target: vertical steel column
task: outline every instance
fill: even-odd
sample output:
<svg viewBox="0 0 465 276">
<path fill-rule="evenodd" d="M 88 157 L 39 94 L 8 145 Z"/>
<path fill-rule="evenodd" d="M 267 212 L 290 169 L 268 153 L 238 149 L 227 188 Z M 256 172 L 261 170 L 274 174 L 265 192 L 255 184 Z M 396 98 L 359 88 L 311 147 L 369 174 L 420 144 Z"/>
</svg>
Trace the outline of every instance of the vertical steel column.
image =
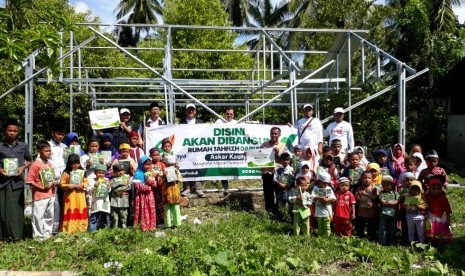
<svg viewBox="0 0 465 276">
<path fill-rule="evenodd" d="M 290 91 L 291 111 L 291 120 L 292 124 L 294 124 L 298 117 L 297 98 L 296 88 L 294 88 Z M 289 77 L 289 81 L 290 87 L 294 85 L 296 81 L 296 74 L 295 67 L 290 64 L 289 63 L 289 68 L 290 72 Z"/>
<path fill-rule="evenodd" d="M 168 123 L 175 123 L 175 97 L 172 85 L 166 85 L 165 81 L 165 105 L 167 113 L 167 117 Z M 168 79 L 172 80 L 172 67 L 171 60 L 172 62 L 171 49 L 171 32 L 172 30 L 170 26 L 168 29 L 166 44 L 165 47 L 165 55 L 163 67 L 164 69 L 164 76 Z"/>
<path fill-rule="evenodd" d="M 348 104 L 349 108 L 352 104 L 352 100 L 351 83 L 351 33 L 348 33 L 347 36 L 347 52 L 348 56 L 347 77 L 348 98 Z M 350 108 L 348 116 L 349 114 L 348 122 L 351 123 L 352 123 L 352 117 L 351 110 Z"/>
<path fill-rule="evenodd" d="M 69 104 L 70 108 L 70 112 L 69 127 L 71 133 L 73 130 L 73 118 L 74 114 L 73 109 L 74 108 L 73 103 L 73 91 L 72 82 L 70 82 L 69 85 L 69 96 L 70 102 Z M 72 79 L 73 79 L 73 54 L 72 54 L 68 57 L 70 57 L 70 74 L 69 78 Z M 70 31 L 70 51 L 74 50 L 73 49 L 73 45 L 74 35 L 73 31 Z"/>
<path fill-rule="evenodd" d="M 34 79 L 31 80 L 25 84 L 25 121 L 24 125 L 25 135 L 25 141 L 28 145 L 30 152 L 33 153 L 33 121 L 34 99 Z M 34 73 L 35 61 L 35 52 L 30 55 L 27 59 L 25 71 L 25 79 L 29 78 Z"/>
<path fill-rule="evenodd" d="M 405 73 L 406 75 L 405 69 L 402 63 L 398 61 L 397 65 L 398 81 L 398 98 L 399 106 L 398 108 L 399 124 L 398 143 L 402 143 L 405 147 L 406 125 L 406 103 L 405 80 Z"/>
</svg>

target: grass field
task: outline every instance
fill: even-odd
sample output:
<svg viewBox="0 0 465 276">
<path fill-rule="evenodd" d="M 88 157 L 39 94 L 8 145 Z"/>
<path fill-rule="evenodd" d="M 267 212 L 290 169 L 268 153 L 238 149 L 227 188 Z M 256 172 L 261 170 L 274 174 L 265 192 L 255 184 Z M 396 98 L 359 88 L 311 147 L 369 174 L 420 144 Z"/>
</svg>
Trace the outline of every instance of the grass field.
<svg viewBox="0 0 465 276">
<path fill-rule="evenodd" d="M 43 242 L 38 242 L 31 239 L 13 243 L 0 243 L 0 270 L 55 271 L 74 271 L 84 275 L 262 275 L 378 275 L 382 274 L 391 275 L 464 275 L 465 265 L 464 249 L 465 245 L 465 206 L 462 201 L 465 196 L 465 189 L 451 189 L 447 192 L 454 210 L 453 219 L 454 242 L 447 247 L 437 248 L 424 244 L 409 246 L 384 246 L 365 240 L 354 238 L 318 238 L 313 236 L 309 238 L 292 236 L 290 225 L 272 220 L 262 214 L 236 212 L 226 207 L 212 206 L 196 208 L 181 209 L 187 217 L 182 226 L 175 231 L 158 229 L 154 231 L 144 232 L 133 229 L 104 229 L 91 234 L 87 233 L 71 235 L 61 234 L 50 240 Z M 200 220 L 200 224 L 193 223 L 195 219 Z"/>
</svg>

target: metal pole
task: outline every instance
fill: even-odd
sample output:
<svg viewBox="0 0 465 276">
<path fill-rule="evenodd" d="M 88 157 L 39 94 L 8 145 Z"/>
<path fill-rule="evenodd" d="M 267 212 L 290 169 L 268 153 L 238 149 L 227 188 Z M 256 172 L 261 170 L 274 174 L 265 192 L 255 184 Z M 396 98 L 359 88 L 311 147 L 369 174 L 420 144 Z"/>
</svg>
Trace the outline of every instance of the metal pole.
<svg viewBox="0 0 465 276">
<path fill-rule="evenodd" d="M 347 41 L 348 39 L 347 46 L 348 62 L 347 77 L 348 97 L 348 103 L 349 107 L 351 106 L 352 102 L 351 81 L 351 50 L 350 43 L 351 35 L 349 32 L 347 35 Z M 352 123 L 352 117 L 351 110 L 349 110 L 349 114 L 348 112 L 349 117 L 348 119 L 349 123 Z"/>
<path fill-rule="evenodd" d="M 70 109 L 69 128 L 71 133 L 73 130 L 73 115 L 74 117 L 73 110 L 73 88 L 71 82 L 69 85 L 69 97 L 70 101 L 69 105 Z M 70 55 L 70 69 L 69 71 L 70 75 L 70 79 L 73 79 L 73 55 Z M 72 52 L 74 43 L 73 42 L 73 38 L 74 34 L 72 30 L 70 33 L 70 49 Z"/>
</svg>

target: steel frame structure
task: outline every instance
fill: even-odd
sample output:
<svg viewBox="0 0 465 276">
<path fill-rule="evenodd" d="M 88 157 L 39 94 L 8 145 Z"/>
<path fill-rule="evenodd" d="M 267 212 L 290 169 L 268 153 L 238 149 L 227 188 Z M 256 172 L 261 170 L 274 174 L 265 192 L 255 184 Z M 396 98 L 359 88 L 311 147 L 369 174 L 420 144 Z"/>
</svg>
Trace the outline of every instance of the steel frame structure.
<svg viewBox="0 0 465 276">
<path fill-rule="evenodd" d="M 176 108 L 192 101 L 219 118 L 223 118 L 210 107 L 217 106 L 245 106 L 246 115 L 237 121 L 243 122 L 267 107 L 291 106 L 291 115 L 292 123 L 298 119 L 298 107 L 310 102 L 314 105 L 316 117 L 320 117 L 320 102 L 330 97 L 331 93 L 347 92 L 349 106 L 344 109 L 348 114 L 348 121 L 352 120 L 351 110 L 397 87 L 399 103 L 398 107 L 399 125 L 398 142 L 405 144 L 406 116 L 405 112 L 406 82 L 428 71 L 428 68 L 418 72 L 362 37 L 368 32 L 364 30 L 268 28 L 206 26 L 123 24 L 118 24 L 120 20 L 112 24 L 77 24 L 90 30 L 95 34 L 78 44 L 73 32 L 69 33 L 68 48 L 61 49 L 59 61 L 61 74 L 52 81 L 64 83 L 69 86 L 70 132 L 73 128 L 73 98 L 76 93 L 86 93 L 92 100 L 92 108 L 118 106 L 147 106 L 149 102 L 156 100 L 164 103 L 168 123 L 174 123 Z M 172 47 L 171 40 L 172 30 L 212 30 L 230 32 L 255 32 L 259 37 L 259 48 L 251 51 L 232 46 L 228 49 L 177 49 Z M 183 51 L 206 53 L 219 53 L 242 52 L 254 55 L 254 63 L 252 68 L 173 68 L 172 61 L 173 53 Z M 43 75 L 48 68 L 37 68 L 35 64 L 39 51 L 35 51 L 24 62 L 25 80 L 0 95 L 0 99 L 19 88 L 25 85 L 25 140 L 32 147 L 32 136 L 34 97 L 34 86 L 36 82 L 43 83 L 49 81 Z M 104 32 L 114 27 L 152 27 L 155 31 L 164 30 L 166 44 L 163 48 L 142 48 L 122 47 Z M 280 48 L 272 38 L 272 33 L 299 32 L 310 35 L 324 34 L 333 36 L 332 48 L 326 50 L 298 51 L 287 51 Z M 131 60 L 137 63 L 141 67 L 101 66 L 83 63 L 83 57 L 88 51 L 103 50 L 120 50 Z M 173 77 L 176 71 L 205 72 L 241 72 L 249 74 L 250 79 L 182 79 Z M 352 104 L 352 93 L 361 89 L 362 84 L 375 81 L 382 81 L 387 84 L 385 88 L 361 101 Z M 130 51 L 159 51 L 163 53 L 163 68 L 154 68 Z M 306 70 L 299 65 L 299 61 L 310 55 L 324 55 L 324 60 L 320 67 L 313 70 Z M 94 76 L 94 70 L 112 70 L 122 72 L 121 77 L 102 79 Z M 147 78 L 129 78 L 122 73 L 130 70 L 144 70 L 155 76 Z M 89 46 L 94 39 L 103 39 L 109 46 Z M 284 95 L 289 95 L 289 101 L 282 101 Z M 228 98 L 217 97 L 222 94 L 232 96 Z M 321 119 L 322 123 L 327 122 L 331 117 Z M 353 70 L 359 70 L 359 74 L 353 74 Z M 129 88 L 136 91 L 124 91 Z"/>
</svg>

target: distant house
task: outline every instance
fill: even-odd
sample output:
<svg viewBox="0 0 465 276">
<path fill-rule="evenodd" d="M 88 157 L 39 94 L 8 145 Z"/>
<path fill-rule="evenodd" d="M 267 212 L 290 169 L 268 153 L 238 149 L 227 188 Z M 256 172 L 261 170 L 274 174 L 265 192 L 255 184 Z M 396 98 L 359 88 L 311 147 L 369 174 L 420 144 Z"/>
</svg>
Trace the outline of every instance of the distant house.
<svg viewBox="0 0 465 276">
<path fill-rule="evenodd" d="M 465 168 L 465 110 L 461 94 L 464 88 L 463 81 L 465 77 L 465 57 L 451 69 L 431 90 L 430 97 L 434 100 L 445 100 L 447 103 L 447 160 L 454 163 L 457 168 Z"/>
</svg>

